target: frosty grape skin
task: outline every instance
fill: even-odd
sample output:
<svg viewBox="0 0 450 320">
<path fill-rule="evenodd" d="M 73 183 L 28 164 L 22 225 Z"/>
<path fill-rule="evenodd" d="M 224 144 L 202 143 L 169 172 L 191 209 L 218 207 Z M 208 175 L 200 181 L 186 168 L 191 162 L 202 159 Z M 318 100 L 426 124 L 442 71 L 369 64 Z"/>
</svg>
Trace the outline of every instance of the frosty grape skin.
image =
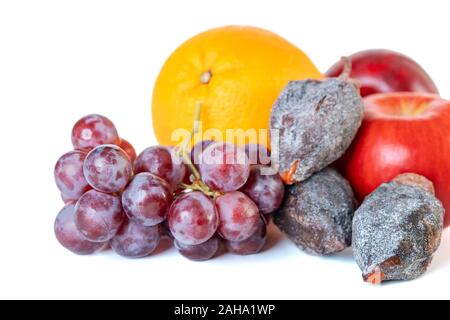
<svg viewBox="0 0 450 320">
<path fill-rule="evenodd" d="M 183 195 L 174 201 L 170 208 L 168 219 L 169 226 L 171 233 L 175 239 L 184 244 L 189 245 L 197 245 L 205 242 L 214 235 L 218 227 L 219 219 L 217 210 L 212 200 L 202 193 L 197 191 L 195 191 Z"/>
<path fill-rule="evenodd" d="M 160 242 L 160 226 L 144 226 L 127 219 L 122 225 L 118 232 L 110 241 L 111 246 L 114 251 L 121 256 L 128 258 L 140 258 L 148 256 L 156 249 Z"/>
<path fill-rule="evenodd" d="M 244 149 L 238 146 L 229 143 L 217 142 L 208 146 L 201 155 L 199 168 L 200 170 L 200 174 L 204 183 L 213 190 L 221 192 L 226 192 L 235 191 L 242 187 L 246 182 L 250 173 L 250 165 Z"/>
<path fill-rule="evenodd" d="M 72 151 L 63 155 L 57 162 L 55 166 L 54 173 L 55 181 L 59 190 L 61 191 L 63 199 L 70 200 L 76 200 L 91 188 L 85 178 L 83 171 L 83 165 L 87 155 L 87 153 L 80 151 Z"/>
<path fill-rule="evenodd" d="M 86 188 L 74 195 L 61 194 L 62 200 L 72 207 L 72 230 L 81 245 L 85 244 L 87 249 L 71 248 L 59 234 L 61 243 L 73 251 L 88 254 L 107 244 L 119 255 L 129 258 L 138 258 L 150 255 L 157 247 L 162 236 L 173 240 L 179 253 L 190 260 L 203 261 L 213 258 L 221 247 L 222 241 L 227 241 L 230 251 L 243 255 L 260 252 L 266 241 L 266 223 L 257 206 L 248 196 L 237 190 L 247 182 L 250 172 L 249 156 L 258 164 L 267 158 L 268 151 L 264 146 L 254 145 L 238 146 L 225 142 L 202 141 L 187 153 L 187 143 L 181 148 L 156 146 L 145 149 L 137 158 L 133 146 L 127 141 L 118 137 L 116 128 L 107 118 L 99 115 L 89 115 L 78 121 L 73 130 L 73 143 L 83 150 L 76 150 L 72 153 L 81 156 L 77 160 L 81 174 L 85 181 Z M 259 194 L 268 199 L 260 203 L 262 212 L 271 212 L 278 206 L 280 191 L 261 193 L 265 186 L 270 189 L 276 179 L 272 176 L 265 181 L 256 177 L 255 182 L 247 191 L 257 199 Z M 199 164 L 203 161 L 203 168 L 197 167 L 190 162 Z M 223 218 L 220 222 L 218 207 Z M 204 152 L 209 147 L 210 152 Z M 55 227 L 55 233 L 60 231 Z M 228 240 L 223 240 L 220 234 Z"/>
<path fill-rule="evenodd" d="M 76 204 L 77 199 L 74 199 L 65 195 L 62 192 L 61 194 L 61 198 L 64 203 L 65 204 L 69 204 L 75 202 Z"/>
<path fill-rule="evenodd" d="M 240 190 L 256 203 L 261 214 L 270 214 L 280 207 L 284 197 L 285 187 L 279 175 L 271 167 L 257 166 L 252 166 L 249 178 L 244 186 Z"/>
<path fill-rule="evenodd" d="M 76 123 L 72 130 L 72 142 L 75 149 L 80 150 L 88 151 L 100 145 L 107 144 L 120 144 L 120 139 L 118 135 L 117 130 L 112 121 L 101 115 L 93 114 L 84 117 Z"/>
<path fill-rule="evenodd" d="M 248 239 L 241 241 L 223 241 L 228 251 L 234 254 L 241 255 L 247 255 L 256 254 L 260 252 L 264 247 L 267 241 L 267 225 L 265 221 L 261 218 L 258 224 L 258 228 Z"/>
<path fill-rule="evenodd" d="M 122 195 L 122 204 L 125 212 L 130 219 L 145 226 L 153 226 L 159 224 L 165 220 L 172 201 L 172 195 L 170 187 L 165 181 L 156 176 L 149 173 L 140 173 L 134 177 L 130 184 L 126 188 Z"/>
<path fill-rule="evenodd" d="M 176 240 L 174 242 L 175 246 L 180 254 L 188 259 L 195 261 L 205 261 L 213 258 L 218 251 L 220 247 L 220 241 L 217 236 L 213 236 L 213 237 L 205 242 L 198 245 L 187 245 L 180 242 Z"/>
<path fill-rule="evenodd" d="M 94 190 L 89 191 L 80 198 L 75 207 L 75 223 L 78 229 L 83 235 L 87 239 L 94 242 L 106 242 L 115 236 L 124 220 L 125 216 L 123 212 L 119 196 L 117 196 L 104 193 Z"/>
<path fill-rule="evenodd" d="M 242 241 L 247 239 L 256 232 L 261 218 L 257 207 L 255 203 L 243 193 L 236 190 L 235 192 L 227 193 L 217 198 L 215 202 L 220 217 L 219 234 L 225 239 L 231 241 Z"/>
<path fill-rule="evenodd" d="M 258 144 L 246 144 L 245 147 L 245 151 L 246 155 L 248 158 L 251 165 L 265 165 L 270 166 L 271 160 L 270 153 L 264 145 Z"/>
<path fill-rule="evenodd" d="M 199 165 L 200 163 L 200 159 L 201 155 L 206 148 L 214 142 L 213 140 L 203 140 L 195 144 L 191 150 L 190 155 L 191 162 L 195 165 Z"/>
<path fill-rule="evenodd" d="M 75 203 L 70 203 L 63 208 L 58 214 L 54 224 L 54 232 L 56 237 L 58 241 L 63 247 L 72 252 L 79 255 L 88 255 L 93 253 L 101 249 L 106 244 L 92 242 L 87 240 L 77 228 L 75 224 L 74 216 L 75 210 Z"/>
<path fill-rule="evenodd" d="M 131 143 L 126 140 L 122 138 L 120 141 L 120 143 L 118 146 L 123 150 L 124 150 L 129 157 L 132 163 L 136 160 L 137 156 L 135 149 Z"/>
<path fill-rule="evenodd" d="M 103 145 L 94 149 L 88 154 L 84 163 L 84 175 L 89 184 L 98 191 L 109 193 L 119 193 L 126 187 L 132 176 L 132 164 L 127 154 L 121 148 L 114 145 Z"/>
<path fill-rule="evenodd" d="M 168 147 L 158 146 L 154 146 L 146 149 L 138 156 L 134 164 L 134 169 L 135 173 L 147 172 L 155 175 L 166 181 L 170 186 L 173 191 L 177 189 L 178 185 L 182 181 L 185 176 L 186 167 L 182 161 L 176 154 L 174 150 Z"/>
</svg>

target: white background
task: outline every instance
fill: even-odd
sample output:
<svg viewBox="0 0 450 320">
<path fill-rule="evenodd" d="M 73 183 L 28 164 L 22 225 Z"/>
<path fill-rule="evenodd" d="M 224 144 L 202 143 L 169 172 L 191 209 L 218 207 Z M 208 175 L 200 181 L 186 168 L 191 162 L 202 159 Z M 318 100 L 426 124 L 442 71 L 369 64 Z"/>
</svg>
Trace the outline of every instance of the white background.
<svg viewBox="0 0 450 320">
<path fill-rule="evenodd" d="M 351 252 L 328 258 L 311 257 L 301 252 L 274 230 L 269 250 L 253 257 L 223 256 L 206 263 L 194 263 L 183 259 L 172 248 L 144 260 L 131 261 L 119 258 L 109 252 L 87 257 L 75 256 L 60 247 L 53 235 L 53 220 L 62 206 L 53 178 L 53 167 L 59 156 L 70 149 L 70 130 L 75 120 L 88 113 L 102 113 L 113 119 L 123 137 L 132 141 L 139 151 L 156 142 L 152 132 L 150 107 L 153 83 L 165 59 L 184 40 L 208 28 L 231 24 L 255 25 L 277 32 L 304 50 L 323 72 L 340 57 L 367 48 L 389 48 L 411 55 L 431 74 L 444 96 L 450 98 L 450 48 L 447 34 L 450 29 L 448 1 L 274 1 L 211 1 L 82 1 L 40 1 L 0 0 L 0 134 L 1 140 L 0 175 L 0 298 L 159 298 L 163 299 L 188 298 L 270 298 L 450 298 L 450 229 L 445 234 L 442 245 L 429 272 L 417 281 L 373 287 L 362 283 L 359 270 L 352 260 Z"/>
</svg>

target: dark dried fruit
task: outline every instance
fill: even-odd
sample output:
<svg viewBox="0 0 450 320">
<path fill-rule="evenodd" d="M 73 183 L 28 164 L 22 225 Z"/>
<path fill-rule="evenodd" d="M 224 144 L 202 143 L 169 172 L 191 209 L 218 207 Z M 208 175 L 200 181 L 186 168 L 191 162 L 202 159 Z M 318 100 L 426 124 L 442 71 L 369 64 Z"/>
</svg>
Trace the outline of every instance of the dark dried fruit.
<svg viewBox="0 0 450 320">
<path fill-rule="evenodd" d="M 351 245 L 352 221 L 356 203 L 353 192 L 348 182 L 334 169 L 327 168 L 305 181 L 287 187 L 285 199 L 280 210 L 273 217 L 275 224 L 300 248 L 310 253 L 320 255 L 328 255 L 342 251 Z"/>
<path fill-rule="evenodd" d="M 329 165 L 342 156 L 353 140 L 361 124 L 363 116 L 363 103 L 355 85 L 341 78 L 332 78 L 322 81 L 311 80 L 290 82 L 284 90 L 272 109 L 270 125 L 272 146 L 271 150 L 273 167 L 281 174 L 287 184 L 303 181 Z"/>
<path fill-rule="evenodd" d="M 393 181 L 382 185 L 375 191 L 367 197 L 361 207 L 356 211 L 353 223 L 353 245 L 355 258 L 363 273 L 364 280 L 374 284 L 378 284 L 386 280 L 411 280 L 417 278 L 425 272 L 430 264 L 433 256 L 440 244 L 443 225 L 444 210 L 440 201 L 431 193 L 422 187 L 403 183 L 401 178 L 400 182 Z"/>
</svg>

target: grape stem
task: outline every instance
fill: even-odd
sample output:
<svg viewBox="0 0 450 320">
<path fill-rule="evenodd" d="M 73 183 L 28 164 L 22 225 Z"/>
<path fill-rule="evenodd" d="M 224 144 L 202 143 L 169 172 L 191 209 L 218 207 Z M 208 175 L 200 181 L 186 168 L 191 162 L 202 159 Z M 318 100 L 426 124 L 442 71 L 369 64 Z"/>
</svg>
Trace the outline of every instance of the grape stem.
<svg viewBox="0 0 450 320">
<path fill-rule="evenodd" d="M 195 113 L 194 124 L 193 128 L 188 136 L 183 142 L 183 144 L 178 149 L 178 155 L 189 169 L 194 176 L 196 180 L 190 185 L 184 183 L 180 183 L 179 186 L 184 189 L 188 189 L 198 191 L 200 191 L 206 195 L 215 198 L 221 194 L 212 190 L 201 180 L 201 176 L 197 168 L 192 162 L 190 157 L 187 152 L 187 149 L 194 136 L 199 132 L 199 128 L 201 113 L 201 103 L 197 103 L 195 107 Z"/>
<path fill-rule="evenodd" d="M 186 153 L 187 148 L 193 137 L 198 133 L 199 129 L 200 120 L 201 114 L 201 107 L 202 109 L 201 103 L 197 103 L 195 107 L 194 125 L 189 135 L 184 141 L 180 150 L 181 152 Z"/>
<path fill-rule="evenodd" d="M 185 139 L 183 143 L 179 149 L 178 150 L 178 154 L 185 164 L 189 168 L 191 172 L 194 176 L 196 180 L 200 180 L 201 178 L 200 174 L 197 169 L 193 164 L 188 154 L 187 153 L 187 149 L 189 144 L 192 140 L 193 137 L 198 133 L 199 127 L 200 118 L 201 110 L 201 103 L 197 103 L 195 107 L 195 113 L 194 124 L 193 128 L 190 133 Z"/>
<path fill-rule="evenodd" d="M 210 190 L 209 187 L 208 187 L 202 183 L 201 183 L 196 182 L 191 185 L 182 183 L 179 185 L 184 189 L 189 189 L 195 191 L 199 191 L 210 197 L 215 198 L 219 195 L 215 192 Z"/>
<path fill-rule="evenodd" d="M 192 163 L 191 159 L 190 158 L 187 154 L 186 152 L 182 152 L 182 153 L 180 156 L 182 160 L 189 169 L 194 176 L 196 180 L 200 180 L 201 178 L 200 174 L 197 169 Z"/>
</svg>

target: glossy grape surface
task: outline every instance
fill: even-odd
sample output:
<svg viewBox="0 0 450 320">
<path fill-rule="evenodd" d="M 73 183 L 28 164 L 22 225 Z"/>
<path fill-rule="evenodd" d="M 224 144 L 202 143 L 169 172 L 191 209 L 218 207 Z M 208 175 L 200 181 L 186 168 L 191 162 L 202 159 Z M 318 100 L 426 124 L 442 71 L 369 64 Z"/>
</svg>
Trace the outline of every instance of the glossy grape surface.
<svg viewBox="0 0 450 320">
<path fill-rule="evenodd" d="M 268 214 L 272 213 L 281 206 L 284 197 L 285 187 L 278 173 L 273 168 L 262 166 L 253 166 L 248 180 L 245 185 L 241 189 L 241 191 L 246 194 L 249 198 L 253 200 L 262 214 Z"/>
<path fill-rule="evenodd" d="M 72 142 L 75 149 L 88 151 L 100 145 L 107 144 L 119 144 L 120 140 L 117 130 L 112 121 L 101 115 L 93 114 L 84 117 L 76 123 L 72 130 Z"/>
<path fill-rule="evenodd" d="M 184 244 L 189 245 L 197 245 L 205 242 L 211 238 L 215 233 L 218 227 L 219 222 L 218 213 L 212 200 L 202 193 L 200 192 L 191 192 L 183 195 L 174 201 L 170 209 L 168 219 L 170 231 L 175 239 Z"/>
<path fill-rule="evenodd" d="M 160 226 L 146 226 L 133 222 L 132 220 L 126 219 L 117 234 L 110 241 L 111 246 L 114 251 L 121 256 L 129 258 L 141 258 L 150 255 L 157 247 L 160 241 Z"/>
<path fill-rule="evenodd" d="M 191 260 L 196 261 L 204 261 L 212 259 L 218 251 L 220 247 L 220 241 L 218 237 L 214 236 L 205 242 L 198 245 L 186 245 L 176 240 L 174 241 L 175 246 L 180 254 L 185 257 Z"/>
<path fill-rule="evenodd" d="M 56 163 L 54 171 L 55 183 L 65 199 L 77 200 L 80 197 L 91 188 L 84 176 L 83 169 L 83 165 L 87 155 L 85 152 L 79 151 L 72 151 L 63 155 Z"/>
<path fill-rule="evenodd" d="M 100 249 L 104 246 L 104 243 L 97 243 L 87 240 L 77 228 L 74 219 L 75 205 L 76 204 L 72 203 L 65 206 L 58 214 L 54 224 L 54 229 L 55 235 L 58 241 L 63 247 L 76 254 L 81 255 L 88 255 L 93 253 Z"/>
<path fill-rule="evenodd" d="M 172 193 L 170 187 L 165 181 L 158 177 L 149 173 L 141 173 L 136 175 L 122 194 L 122 203 L 125 212 L 130 219 L 144 226 L 153 226 L 159 224 L 165 220 L 172 201 Z"/>
<path fill-rule="evenodd" d="M 75 207 L 75 223 L 78 229 L 83 235 L 87 239 L 94 242 L 106 242 L 115 236 L 124 220 L 125 216 L 121 204 L 120 198 L 117 196 L 100 192 L 95 190 L 91 190 L 86 193 L 80 198 Z"/>
<path fill-rule="evenodd" d="M 137 156 L 135 149 L 131 143 L 126 140 L 122 138 L 120 141 L 119 147 L 126 152 L 130 159 L 132 163 L 136 160 Z"/>
<path fill-rule="evenodd" d="M 195 144 L 191 150 L 190 155 L 192 164 L 199 165 L 200 161 L 200 157 L 204 150 L 210 145 L 215 142 L 212 140 L 204 140 Z"/>
<path fill-rule="evenodd" d="M 126 153 L 120 148 L 114 145 L 103 145 L 94 149 L 88 154 L 84 163 L 84 175 L 89 184 L 96 190 L 108 193 L 119 193 L 124 189 L 130 180 L 133 174 L 131 161 Z"/>
<path fill-rule="evenodd" d="M 176 190 L 179 184 L 185 176 L 186 167 L 182 161 L 176 154 L 175 150 L 171 148 L 160 146 L 154 146 L 146 149 L 139 155 L 135 162 L 134 167 L 135 173 L 148 172 L 153 174 L 163 179 L 170 185 L 172 190 Z"/>
<path fill-rule="evenodd" d="M 261 218 L 256 232 L 247 239 L 242 241 L 224 241 L 226 247 L 229 252 L 239 255 L 247 255 L 256 254 L 260 252 L 264 247 L 267 241 L 267 227 L 265 222 Z"/>
<path fill-rule="evenodd" d="M 248 158 L 251 165 L 270 165 L 271 161 L 271 157 L 270 153 L 267 148 L 263 145 L 257 144 L 249 144 L 245 145 L 245 152 Z"/>
<path fill-rule="evenodd" d="M 216 206 L 218 210 L 220 220 L 219 233 L 225 240 L 234 241 L 242 241 L 247 239 L 256 232 L 260 219 L 260 214 L 256 205 L 251 199 L 241 192 L 235 191 L 216 198 Z"/>
<path fill-rule="evenodd" d="M 250 165 L 244 149 L 229 143 L 217 142 L 207 147 L 201 155 L 199 168 L 202 179 L 208 186 L 214 190 L 222 192 L 228 192 L 237 190 L 245 184 L 250 174 Z"/>
</svg>

